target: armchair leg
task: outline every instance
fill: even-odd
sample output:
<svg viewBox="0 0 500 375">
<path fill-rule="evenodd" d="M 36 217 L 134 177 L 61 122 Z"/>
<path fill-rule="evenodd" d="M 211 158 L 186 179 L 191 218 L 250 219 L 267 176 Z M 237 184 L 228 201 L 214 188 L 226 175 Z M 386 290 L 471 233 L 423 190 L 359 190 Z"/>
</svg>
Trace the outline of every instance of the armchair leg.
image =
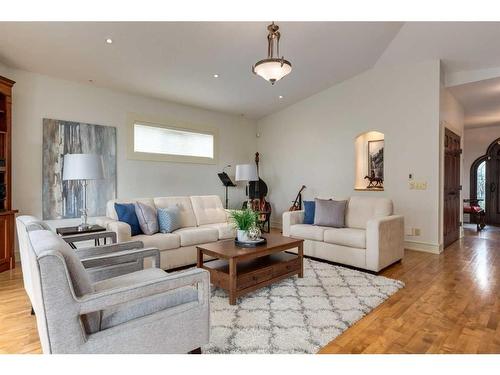
<svg viewBox="0 0 500 375">
<path fill-rule="evenodd" d="M 188 354 L 202 354 L 201 347 L 199 347 L 189 352 Z"/>
</svg>

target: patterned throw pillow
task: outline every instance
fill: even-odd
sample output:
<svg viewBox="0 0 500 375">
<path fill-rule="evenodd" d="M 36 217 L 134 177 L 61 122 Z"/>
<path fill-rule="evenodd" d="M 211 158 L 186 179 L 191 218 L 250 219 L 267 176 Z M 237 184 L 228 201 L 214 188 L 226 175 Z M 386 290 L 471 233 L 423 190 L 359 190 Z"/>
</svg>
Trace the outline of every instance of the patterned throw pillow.
<svg viewBox="0 0 500 375">
<path fill-rule="evenodd" d="M 119 221 L 124 222 L 130 225 L 131 229 L 131 235 L 133 236 L 137 235 L 142 234 L 142 230 L 141 230 L 137 216 L 135 210 L 135 206 L 133 203 L 127 204 L 123 204 L 115 203 L 115 210 L 117 214 Z"/>
<path fill-rule="evenodd" d="M 144 234 L 148 235 L 152 235 L 158 232 L 159 230 L 158 220 L 156 210 L 155 208 L 149 205 L 139 202 L 135 202 L 135 210 L 139 223 L 141 229 Z"/>
<path fill-rule="evenodd" d="M 171 208 L 158 208 L 157 211 L 159 227 L 160 233 L 170 233 L 180 228 L 180 211 L 178 207 L 173 207 Z"/>
</svg>

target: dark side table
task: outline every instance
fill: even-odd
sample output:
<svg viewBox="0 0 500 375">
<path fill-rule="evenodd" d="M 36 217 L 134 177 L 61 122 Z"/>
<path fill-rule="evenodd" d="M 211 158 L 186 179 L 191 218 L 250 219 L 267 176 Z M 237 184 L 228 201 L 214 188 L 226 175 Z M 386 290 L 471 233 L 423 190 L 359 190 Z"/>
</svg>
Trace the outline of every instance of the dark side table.
<svg viewBox="0 0 500 375">
<path fill-rule="evenodd" d="M 91 225 L 89 228 L 82 230 L 77 226 L 56 228 L 56 233 L 62 237 L 73 249 L 77 249 L 75 243 L 85 241 L 94 240 L 96 246 L 100 246 L 100 240 L 103 239 L 104 245 L 107 244 L 107 239 L 110 238 L 112 243 L 116 243 L 116 233 L 110 231 L 106 231 L 106 228 L 98 225 Z"/>
</svg>

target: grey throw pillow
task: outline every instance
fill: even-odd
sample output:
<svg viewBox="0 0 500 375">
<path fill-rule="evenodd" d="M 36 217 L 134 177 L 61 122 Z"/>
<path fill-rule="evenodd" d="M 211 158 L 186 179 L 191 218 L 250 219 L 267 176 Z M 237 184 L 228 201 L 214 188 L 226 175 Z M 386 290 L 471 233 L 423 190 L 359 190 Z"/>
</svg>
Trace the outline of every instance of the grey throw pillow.
<svg viewBox="0 0 500 375">
<path fill-rule="evenodd" d="M 139 202 L 135 202 L 135 209 L 136 215 L 138 219 L 140 227 L 143 233 L 147 235 L 151 235 L 157 233 L 159 229 L 158 221 L 155 207 Z"/>
<path fill-rule="evenodd" d="M 339 201 L 331 200 L 315 199 L 315 206 L 314 225 L 325 226 L 330 227 L 341 228 L 345 227 L 345 213 L 347 201 Z"/>
</svg>

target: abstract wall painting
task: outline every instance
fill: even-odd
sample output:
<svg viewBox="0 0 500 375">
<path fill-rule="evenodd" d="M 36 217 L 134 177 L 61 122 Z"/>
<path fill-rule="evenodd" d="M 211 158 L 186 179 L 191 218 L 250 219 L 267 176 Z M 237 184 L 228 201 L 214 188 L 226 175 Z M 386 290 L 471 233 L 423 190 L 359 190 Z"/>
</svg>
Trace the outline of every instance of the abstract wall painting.
<svg viewBox="0 0 500 375">
<path fill-rule="evenodd" d="M 63 156 L 67 154 L 82 153 L 97 154 L 102 156 L 105 179 L 101 180 L 89 181 L 87 189 L 88 200 L 87 205 L 89 217 L 96 216 L 105 216 L 106 202 L 116 197 L 116 128 L 114 127 L 51 119 L 43 119 L 43 141 L 42 172 L 43 176 L 42 193 L 42 212 L 44 220 L 57 219 L 77 218 L 81 216 L 81 210 L 83 206 L 83 188 L 80 181 L 63 181 Z"/>
</svg>

